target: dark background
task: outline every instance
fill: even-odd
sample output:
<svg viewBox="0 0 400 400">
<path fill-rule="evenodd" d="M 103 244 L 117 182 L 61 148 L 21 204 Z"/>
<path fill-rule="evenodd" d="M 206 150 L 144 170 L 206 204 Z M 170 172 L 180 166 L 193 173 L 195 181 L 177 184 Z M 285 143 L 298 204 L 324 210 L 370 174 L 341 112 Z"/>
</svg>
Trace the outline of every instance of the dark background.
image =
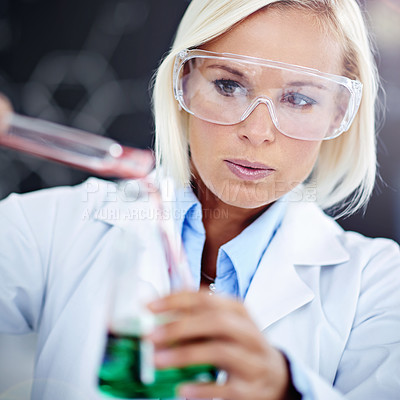
<svg viewBox="0 0 400 400">
<path fill-rule="evenodd" d="M 126 144 L 143 148 L 151 147 L 153 142 L 153 127 L 150 109 L 149 83 L 160 59 L 170 46 L 177 25 L 189 1 L 184 0 L 0 0 L 0 90 L 10 97 L 16 110 L 23 114 L 42 118 L 112 137 Z M 359 214 L 339 222 L 347 229 L 359 231 L 369 236 L 386 236 L 400 241 L 400 188 L 399 127 L 400 107 L 398 101 L 400 97 L 400 8 L 398 0 L 363 0 L 363 6 L 369 13 L 376 44 L 379 49 L 378 63 L 387 93 L 387 117 L 379 138 L 379 163 L 382 176 L 365 215 Z M 0 148 L 0 199 L 13 191 L 24 192 L 50 186 L 76 184 L 87 178 L 85 173 Z"/>
</svg>

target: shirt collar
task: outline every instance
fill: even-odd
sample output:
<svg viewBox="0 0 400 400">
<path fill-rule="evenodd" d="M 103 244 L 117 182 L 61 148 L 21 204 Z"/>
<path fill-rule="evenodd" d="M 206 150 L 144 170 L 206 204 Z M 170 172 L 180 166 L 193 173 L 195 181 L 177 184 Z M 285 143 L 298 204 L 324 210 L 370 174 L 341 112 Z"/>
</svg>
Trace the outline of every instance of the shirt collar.
<svg viewBox="0 0 400 400">
<path fill-rule="evenodd" d="M 182 235 L 183 228 L 185 220 L 191 227 L 200 233 L 204 233 L 204 227 L 202 223 L 202 208 L 200 203 L 197 197 L 190 186 L 185 186 L 187 187 L 177 189 L 175 195 L 176 195 L 175 208 L 174 207 L 175 220 L 178 231 Z"/>
<path fill-rule="evenodd" d="M 228 242 L 221 246 L 218 259 L 228 258 L 233 266 L 237 276 L 240 297 L 244 298 L 253 276 L 263 255 L 281 223 L 286 210 L 287 203 L 285 195 L 275 202 L 263 213 L 237 236 Z M 196 231 L 201 234 L 205 233 L 202 221 L 202 207 L 191 187 L 180 188 L 176 192 L 176 198 L 175 213 L 178 230 L 181 234 L 185 224 L 189 225 Z M 219 278 L 226 274 L 232 273 L 228 266 L 231 263 L 223 263 L 219 262 L 217 274 Z"/>
</svg>

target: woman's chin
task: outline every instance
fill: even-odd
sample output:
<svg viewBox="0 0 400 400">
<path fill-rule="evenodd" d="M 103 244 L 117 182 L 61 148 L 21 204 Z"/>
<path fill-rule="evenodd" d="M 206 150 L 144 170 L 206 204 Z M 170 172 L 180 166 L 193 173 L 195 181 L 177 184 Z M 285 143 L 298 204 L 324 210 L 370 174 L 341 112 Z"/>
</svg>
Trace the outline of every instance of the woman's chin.
<svg viewBox="0 0 400 400">
<path fill-rule="evenodd" d="M 267 205 L 271 203 L 277 199 L 277 197 L 268 192 L 258 191 L 253 188 L 243 188 L 243 187 L 238 190 L 226 190 L 216 194 L 219 199 L 224 203 L 230 206 L 247 209 L 253 209 L 262 207 Z"/>
</svg>

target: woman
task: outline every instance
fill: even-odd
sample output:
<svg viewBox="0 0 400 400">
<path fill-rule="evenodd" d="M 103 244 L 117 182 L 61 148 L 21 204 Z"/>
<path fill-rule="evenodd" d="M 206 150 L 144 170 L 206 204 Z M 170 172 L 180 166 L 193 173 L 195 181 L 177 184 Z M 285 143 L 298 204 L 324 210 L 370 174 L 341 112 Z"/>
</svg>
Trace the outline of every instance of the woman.
<svg viewBox="0 0 400 400">
<path fill-rule="evenodd" d="M 378 82 L 362 16 L 355 1 L 193 0 L 182 20 L 172 50 L 160 66 L 155 82 L 154 101 L 159 179 L 172 175 L 176 185 L 175 215 L 195 280 L 206 290 L 172 294 L 148 305 L 153 312 L 178 311 L 185 317 L 159 327 L 149 337 L 156 345 L 155 363 L 159 368 L 206 363 L 227 371 L 226 383 L 188 384 L 180 386 L 179 396 L 191 398 L 258 399 L 302 398 L 307 399 L 396 399 L 400 390 L 400 383 L 394 373 L 400 366 L 399 248 L 392 242 L 344 232 L 332 219 L 323 214 L 320 208 L 344 207 L 341 216 L 365 205 L 373 188 L 375 172 L 374 107 Z M 1 207 L 2 229 L 1 269 L 6 278 L 2 282 L 0 329 L 17 333 L 36 328 L 40 333 L 33 398 L 97 398 L 92 388 L 105 317 L 103 299 L 112 256 L 112 232 L 134 204 L 110 196 L 112 185 L 92 179 L 80 188 L 52 190 L 6 200 Z M 209 296 L 207 288 L 232 296 Z"/>
</svg>

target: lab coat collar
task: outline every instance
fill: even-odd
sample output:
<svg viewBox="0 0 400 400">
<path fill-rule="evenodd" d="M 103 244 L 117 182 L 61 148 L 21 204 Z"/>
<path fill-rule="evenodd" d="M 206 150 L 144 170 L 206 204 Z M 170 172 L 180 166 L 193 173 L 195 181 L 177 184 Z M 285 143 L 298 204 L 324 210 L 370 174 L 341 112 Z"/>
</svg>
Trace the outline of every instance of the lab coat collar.
<svg viewBox="0 0 400 400">
<path fill-rule="evenodd" d="M 314 202 L 298 201 L 293 197 L 287 196 L 284 200 L 288 202 L 287 211 L 280 228 L 278 237 L 275 242 L 279 241 L 282 246 L 281 251 L 285 254 L 293 254 L 293 265 L 332 265 L 347 261 L 349 256 L 338 238 L 343 231 L 341 227 L 330 218 L 324 214 Z M 148 218 L 154 220 L 159 214 L 154 203 L 149 195 L 143 192 L 143 188 L 135 181 L 123 181 L 118 186 L 110 183 L 107 184 L 106 193 L 102 201 L 92 212 L 92 218 L 105 222 L 112 225 L 124 226 L 134 220 L 142 220 Z M 161 187 L 166 208 L 162 217 L 177 221 L 179 215 L 175 211 L 174 203 L 179 202 L 176 196 L 174 187 L 171 180 L 164 180 Z M 277 239 L 281 236 L 285 236 L 284 241 Z"/>
<path fill-rule="evenodd" d="M 340 241 L 339 236 L 343 231 L 337 223 L 323 213 L 313 202 L 288 200 L 288 207 L 281 225 L 263 257 L 250 285 L 244 302 L 260 329 L 262 330 L 292 312 L 313 300 L 315 296 L 314 291 L 301 279 L 298 268 L 316 267 L 327 268 L 349 261 L 349 255 Z M 106 202 L 95 211 L 94 218 L 112 225 L 125 226 L 134 220 L 137 228 L 144 229 L 148 218 L 154 222 L 154 204 L 145 196 L 136 200 L 132 200 L 132 195 L 130 199 L 124 198 Z M 173 197 L 167 202 L 170 206 L 173 202 Z"/>
<path fill-rule="evenodd" d="M 302 280 L 300 272 L 305 268 L 313 267 L 322 268 L 333 267 L 349 260 L 349 255 L 339 240 L 339 236 L 342 230 L 333 220 L 328 217 L 314 204 L 301 201 L 290 203 L 280 228 L 273 239 L 258 268 L 250 286 L 244 303 L 258 326 L 262 330 L 313 300 L 315 296 L 314 291 Z"/>
<path fill-rule="evenodd" d="M 335 221 L 324 213 L 314 202 L 300 201 L 289 202 L 288 208 L 281 227 L 282 234 L 287 242 L 280 243 L 286 247 L 286 253 L 291 255 L 292 259 L 294 265 L 318 265 L 323 266 L 340 264 L 349 260 L 349 254 L 341 242 L 340 237 L 344 231 Z"/>
</svg>

